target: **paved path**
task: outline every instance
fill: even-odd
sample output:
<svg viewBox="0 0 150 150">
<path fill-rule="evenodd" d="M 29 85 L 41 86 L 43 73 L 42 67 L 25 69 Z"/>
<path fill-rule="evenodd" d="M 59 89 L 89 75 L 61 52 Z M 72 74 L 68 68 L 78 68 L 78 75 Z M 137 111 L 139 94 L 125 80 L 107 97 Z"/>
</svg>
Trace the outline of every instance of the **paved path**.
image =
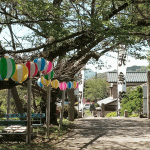
<svg viewBox="0 0 150 150">
<path fill-rule="evenodd" d="M 56 144 L 57 150 L 65 150 L 63 149 L 75 150 L 79 149 L 80 150 L 92 150 L 96 149 L 101 150 L 132 150 L 150 150 L 150 121 L 146 118 L 127 118 L 121 117 L 107 118 L 95 117 L 91 116 L 93 117 L 81 118 L 76 120 L 76 126 L 73 132 L 65 136 Z"/>
</svg>

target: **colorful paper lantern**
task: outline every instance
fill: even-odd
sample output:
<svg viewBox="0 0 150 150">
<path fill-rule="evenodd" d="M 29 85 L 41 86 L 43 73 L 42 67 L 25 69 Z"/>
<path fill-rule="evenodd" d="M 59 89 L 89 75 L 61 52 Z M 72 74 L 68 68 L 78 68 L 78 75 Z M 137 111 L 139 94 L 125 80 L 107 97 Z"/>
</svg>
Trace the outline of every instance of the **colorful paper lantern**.
<svg viewBox="0 0 150 150">
<path fill-rule="evenodd" d="M 42 71 L 43 75 L 45 75 L 49 73 L 53 70 L 53 64 L 49 61 L 47 61 L 47 64 L 44 70 Z"/>
<path fill-rule="evenodd" d="M 54 71 L 51 71 L 49 74 L 45 75 L 44 76 L 45 79 L 48 80 L 52 79 L 54 75 Z"/>
<path fill-rule="evenodd" d="M 43 58 L 35 58 L 34 61 L 34 63 L 36 63 L 38 67 L 38 71 L 42 71 L 46 68 L 47 64 L 47 61 Z"/>
<path fill-rule="evenodd" d="M 67 88 L 69 89 L 73 88 L 73 85 L 71 81 L 67 83 Z"/>
<path fill-rule="evenodd" d="M 77 81 L 76 84 L 76 90 L 79 86 L 79 85 Z"/>
<path fill-rule="evenodd" d="M 56 79 L 52 81 L 51 84 L 53 88 L 57 89 L 59 86 L 59 81 Z"/>
<path fill-rule="evenodd" d="M 67 86 L 68 85 L 64 82 L 61 82 L 59 85 L 60 90 L 66 90 Z"/>
<path fill-rule="evenodd" d="M 14 74 L 11 79 L 17 82 L 21 83 L 27 79 L 28 75 L 28 67 L 27 69 L 26 65 L 20 64 L 16 64 L 16 70 Z"/>
<path fill-rule="evenodd" d="M 51 82 L 51 80 L 46 80 L 42 75 L 41 79 L 41 83 L 44 85 L 48 86 Z"/>
<path fill-rule="evenodd" d="M 15 61 L 14 60 L 10 58 L 6 58 L 2 57 L 1 59 L 0 57 L 0 74 L 2 79 L 6 79 L 11 78 L 14 74 L 16 69 L 15 65 Z"/>
<path fill-rule="evenodd" d="M 73 88 L 76 89 L 77 84 L 74 80 L 73 83 Z"/>
<path fill-rule="evenodd" d="M 36 63 L 32 62 L 27 62 L 26 65 L 28 69 L 28 77 L 32 77 L 36 76 L 38 71 L 38 67 Z"/>
<path fill-rule="evenodd" d="M 37 83 L 40 87 L 44 87 L 45 86 L 41 83 L 41 79 L 40 77 L 37 81 Z"/>
</svg>

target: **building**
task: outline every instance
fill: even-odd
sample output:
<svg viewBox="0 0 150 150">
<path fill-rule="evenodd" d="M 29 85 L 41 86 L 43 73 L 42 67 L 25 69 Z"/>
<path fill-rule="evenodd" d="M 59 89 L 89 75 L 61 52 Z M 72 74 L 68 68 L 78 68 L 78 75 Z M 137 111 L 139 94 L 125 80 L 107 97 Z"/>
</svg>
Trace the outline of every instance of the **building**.
<svg viewBox="0 0 150 150">
<path fill-rule="evenodd" d="M 147 82 L 147 72 L 126 72 L 126 87 L 137 86 L 141 85 Z M 107 82 L 110 83 L 111 83 L 110 90 L 110 97 L 113 97 L 114 99 L 117 98 L 117 81 L 118 77 L 117 76 L 117 72 L 108 72 L 107 75 Z"/>
<path fill-rule="evenodd" d="M 117 78 L 118 80 L 117 72 L 108 72 L 107 75 L 107 82 L 110 83 L 111 87 L 110 85 L 110 97 L 107 98 L 99 101 L 97 103 L 101 106 L 103 103 L 105 107 L 104 116 L 105 116 L 109 113 L 115 111 L 117 111 L 117 92 L 118 94 L 117 85 Z M 143 86 L 143 97 L 144 95 L 143 104 L 143 110 L 146 110 L 142 112 L 145 114 L 146 113 L 147 103 L 147 96 L 146 98 L 147 92 L 146 94 L 147 90 L 147 84 L 146 86 L 147 80 L 147 72 L 126 72 L 126 85 L 127 87 L 134 86 Z"/>
</svg>

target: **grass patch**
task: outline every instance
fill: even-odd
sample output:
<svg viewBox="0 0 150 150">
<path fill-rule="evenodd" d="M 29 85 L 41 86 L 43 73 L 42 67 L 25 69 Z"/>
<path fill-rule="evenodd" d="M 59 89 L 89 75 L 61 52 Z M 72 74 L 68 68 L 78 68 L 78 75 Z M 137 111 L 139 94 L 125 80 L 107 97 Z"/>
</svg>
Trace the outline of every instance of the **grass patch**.
<svg viewBox="0 0 150 150">
<path fill-rule="evenodd" d="M 37 130 L 38 132 L 38 133 L 37 137 L 33 139 L 30 145 L 24 142 L 19 142 L 19 143 L 15 141 L 16 142 L 11 142 L 9 141 L 5 143 L 0 140 L 0 150 L 21 150 L 43 150 L 47 149 L 50 150 L 54 150 L 55 148 L 55 143 L 56 143 L 61 139 L 63 135 L 68 134 L 66 133 L 71 132 L 74 126 L 73 122 L 66 120 L 68 119 L 63 119 L 62 124 L 62 128 L 60 131 L 59 126 L 53 125 L 50 126 L 49 131 L 50 134 L 47 138 L 46 133 L 46 126 L 36 128 L 33 129 L 33 132 L 37 134 Z M 0 127 L 1 130 L 3 128 L 1 127 Z"/>
<path fill-rule="evenodd" d="M 86 115 L 91 116 L 92 116 L 92 115 L 89 109 L 86 109 L 85 112 Z"/>
</svg>

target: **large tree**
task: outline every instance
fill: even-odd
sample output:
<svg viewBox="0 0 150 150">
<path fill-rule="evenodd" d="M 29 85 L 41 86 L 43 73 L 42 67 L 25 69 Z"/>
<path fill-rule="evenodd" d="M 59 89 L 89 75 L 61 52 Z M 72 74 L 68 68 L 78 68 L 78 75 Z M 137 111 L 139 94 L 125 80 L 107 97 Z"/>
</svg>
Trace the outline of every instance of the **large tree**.
<svg viewBox="0 0 150 150">
<path fill-rule="evenodd" d="M 13 56 L 17 63 L 32 60 L 37 56 L 46 58 L 47 60 L 55 62 L 54 65 L 55 77 L 61 81 L 66 81 L 73 80 L 76 73 L 92 58 L 98 60 L 102 55 L 106 54 L 110 51 L 116 51 L 120 44 L 125 45 L 127 50 L 130 50 L 130 54 L 134 55 L 138 57 L 140 56 L 141 47 L 135 44 L 139 43 L 144 45 L 145 40 L 150 36 L 149 20 L 150 16 L 149 8 L 150 5 L 148 1 L 140 0 L 88 0 L 55 0 L 51 1 L 47 0 L 30 0 L 32 1 L 24 0 L 1 0 L 0 13 L 1 15 L 0 22 L 2 34 L 7 30 L 10 32 L 8 37 L 4 36 L 0 44 L 0 55 L 8 54 Z M 11 88 L 17 84 L 10 80 L 8 81 L 0 81 L 0 89 L 7 88 Z M 132 46 L 135 49 L 127 49 Z M 21 33 L 22 29 L 26 32 Z"/>
</svg>

